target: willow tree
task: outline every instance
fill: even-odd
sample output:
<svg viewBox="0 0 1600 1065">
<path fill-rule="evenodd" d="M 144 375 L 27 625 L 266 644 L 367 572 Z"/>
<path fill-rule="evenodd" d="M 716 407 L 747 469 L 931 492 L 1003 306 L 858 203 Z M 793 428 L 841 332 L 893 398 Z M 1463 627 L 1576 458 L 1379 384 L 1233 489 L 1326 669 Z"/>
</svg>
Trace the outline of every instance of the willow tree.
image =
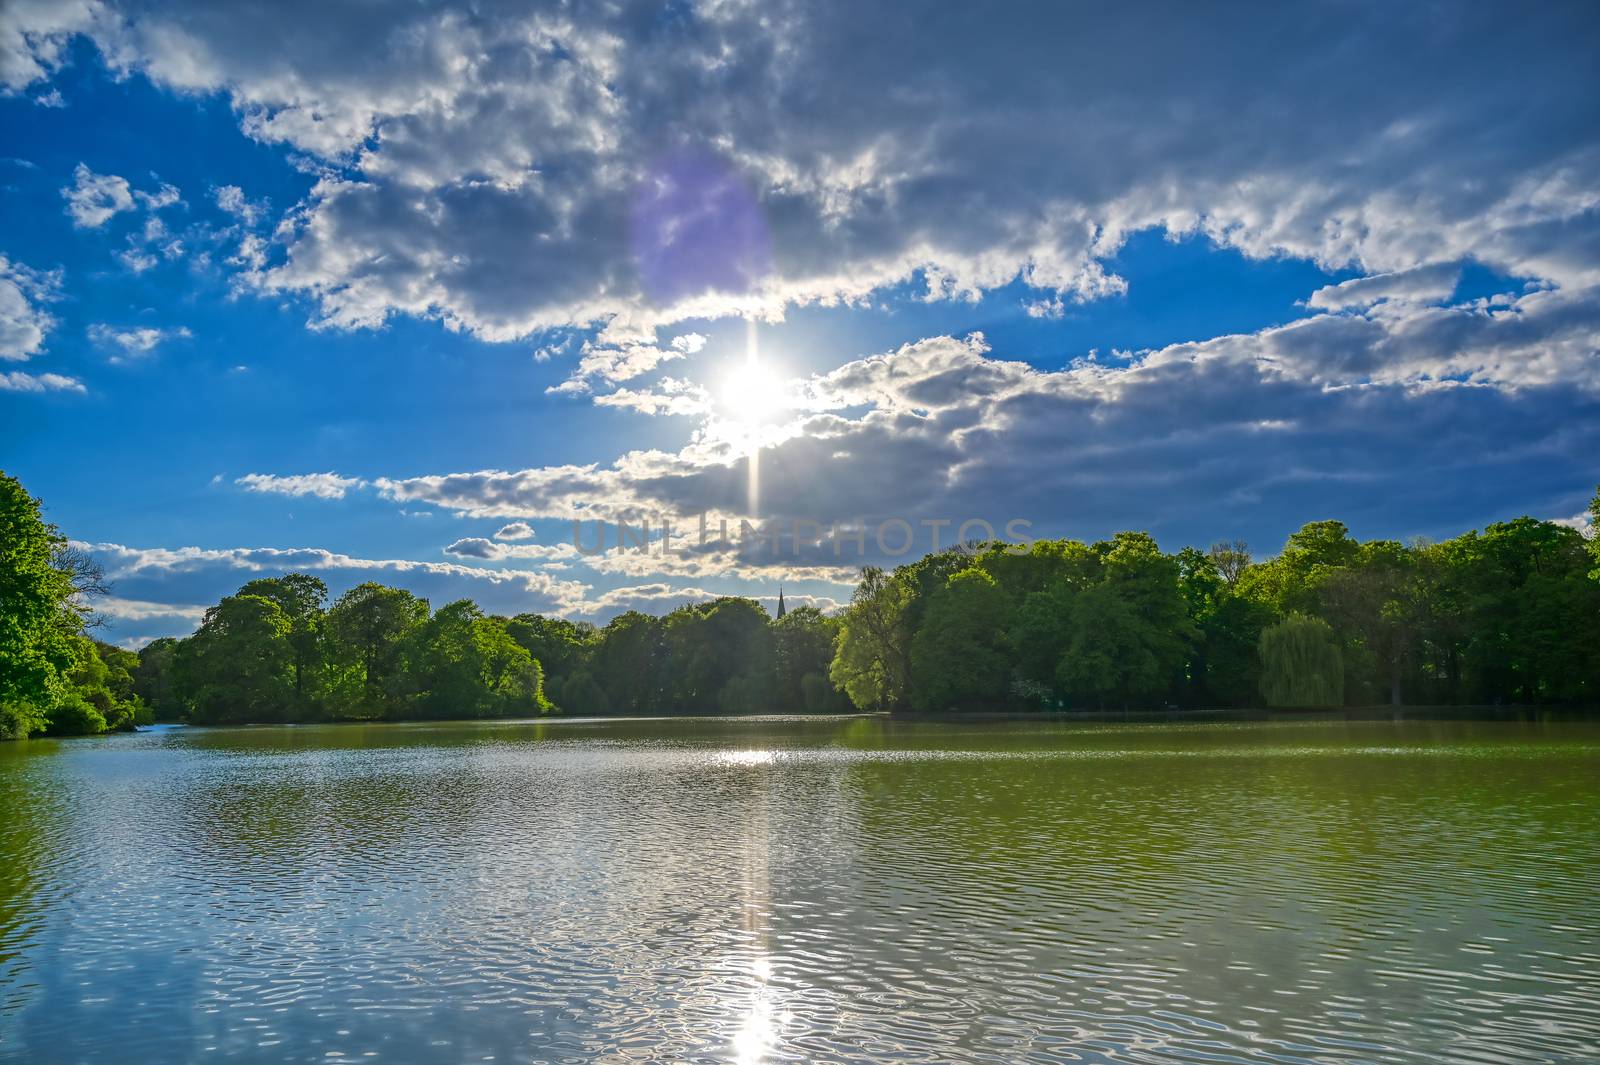
<svg viewBox="0 0 1600 1065">
<path fill-rule="evenodd" d="M 1258 649 L 1262 667 L 1261 692 L 1270 706 L 1297 706 L 1304 707 L 1340 705 L 1343 701 L 1343 659 L 1338 639 L 1332 627 L 1320 619 L 1292 612 L 1286 619 L 1262 631 Z"/>
<path fill-rule="evenodd" d="M 857 708 L 895 710 L 904 706 L 911 670 L 907 614 L 915 597 L 909 581 L 870 566 L 862 569 L 862 578 L 842 619 L 836 652 L 828 673 L 834 685 L 845 692 Z"/>
</svg>

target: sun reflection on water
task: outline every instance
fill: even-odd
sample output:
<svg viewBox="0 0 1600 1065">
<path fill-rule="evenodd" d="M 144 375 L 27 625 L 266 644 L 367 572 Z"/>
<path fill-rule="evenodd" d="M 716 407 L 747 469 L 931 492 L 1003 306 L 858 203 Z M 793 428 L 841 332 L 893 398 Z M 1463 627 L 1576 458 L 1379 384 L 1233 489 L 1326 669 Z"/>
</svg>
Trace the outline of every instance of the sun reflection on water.
<svg viewBox="0 0 1600 1065">
<path fill-rule="evenodd" d="M 777 761 L 777 754 L 774 750 L 762 749 L 751 749 L 749 750 L 725 750 L 717 752 L 716 759 L 719 763 L 727 765 L 747 766 L 770 765 Z"/>
</svg>

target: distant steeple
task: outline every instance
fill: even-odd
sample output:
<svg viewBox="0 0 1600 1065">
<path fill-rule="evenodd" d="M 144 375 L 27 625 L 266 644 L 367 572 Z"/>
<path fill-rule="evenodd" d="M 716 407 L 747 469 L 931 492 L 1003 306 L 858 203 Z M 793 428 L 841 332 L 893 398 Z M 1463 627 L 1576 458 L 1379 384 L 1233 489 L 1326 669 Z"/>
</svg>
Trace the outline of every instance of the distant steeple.
<svg viewBox="0 0 1600 1065">
<path fill-rule="evenodd" d="M 777 605 L 776 618 L 781 619 L 786 615 L 786 609 L 782 587 L 780 584 L 780 592 Z"/>
</svg>

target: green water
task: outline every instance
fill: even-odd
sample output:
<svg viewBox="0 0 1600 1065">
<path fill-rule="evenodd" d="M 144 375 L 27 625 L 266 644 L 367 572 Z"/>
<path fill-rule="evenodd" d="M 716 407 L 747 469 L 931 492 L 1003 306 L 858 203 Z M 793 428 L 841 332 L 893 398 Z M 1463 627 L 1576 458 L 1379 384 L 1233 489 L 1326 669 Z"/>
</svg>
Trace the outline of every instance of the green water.
<svg viewBox="0 0 1600 1065">
<path fill-rule="evenodd" d="M 0 1059 L 7 1062 L 966 1061 L 998 1062 L 1593 1062 L 1600 1054 L 1600 727 L 1568 722 L 1125 724 L 891 723 L 875 717 L 162 730 L 106 739 L 0 745 Z"/>
</svg>

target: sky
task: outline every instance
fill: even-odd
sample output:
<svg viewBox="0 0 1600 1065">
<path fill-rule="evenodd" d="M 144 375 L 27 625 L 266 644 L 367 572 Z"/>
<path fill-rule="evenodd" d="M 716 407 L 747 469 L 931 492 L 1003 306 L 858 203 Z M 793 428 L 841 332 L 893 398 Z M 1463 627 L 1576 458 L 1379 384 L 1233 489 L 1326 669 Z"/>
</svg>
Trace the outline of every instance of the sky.
<svg viewBox="0 0 1600 1065">
<path fill-rule="evenodd" d="M 846 601 L 860 565 L 902 563 L 958 536 L 1098 538 L 1147 529 L 1169 550 L 1239 537 L 1267 556 L 1306 521 L 1340 518 L 1361 538 L 1440 538 L 1523 514 L 1577 523 L 1600 475 L 1600 14 L 1593 4 L 1030 5 L 763 3 L 443 4 L 7 1 L 0 20 L 0 465 L 44 501 L 47 517 L 106 567 L 105 637 L 126 646 L 193 631 L 206 607 L 254 577 L 304 569 L 339 591 L 375 579 L 430 598 L 596 621 L 728 593 L 832 608 Z"/>
</svg>

